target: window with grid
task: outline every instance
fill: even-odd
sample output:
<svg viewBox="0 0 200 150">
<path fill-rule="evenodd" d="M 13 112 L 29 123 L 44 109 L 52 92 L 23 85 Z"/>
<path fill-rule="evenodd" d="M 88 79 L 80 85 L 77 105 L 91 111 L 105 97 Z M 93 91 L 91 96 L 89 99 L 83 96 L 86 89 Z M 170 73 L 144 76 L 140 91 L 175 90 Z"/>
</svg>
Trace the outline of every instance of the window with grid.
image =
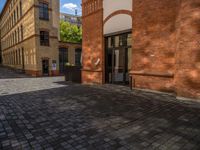
<svg viewBox="0 0 200 150">
<path fill-rule="evenodd" d="M 45 46 L 49 46 L 49 32 L 47 31 L 40 31 L 40 45 Z"/>
<path fill-rule="evenodd" d="M 81 56 L 82 50 L 78 48 L 79 49 L 75 49 L 75 65 L 77 66 L 81 66 L 82 65 L 81 62 Z"/>
<path fill-rule="evenodd" d="M 39 18 L 43 20 L 49 20 L 49 10 L 48 5 L 49 4 L 45 3 L 40 2 L 39 5 Z"/>
</svg>

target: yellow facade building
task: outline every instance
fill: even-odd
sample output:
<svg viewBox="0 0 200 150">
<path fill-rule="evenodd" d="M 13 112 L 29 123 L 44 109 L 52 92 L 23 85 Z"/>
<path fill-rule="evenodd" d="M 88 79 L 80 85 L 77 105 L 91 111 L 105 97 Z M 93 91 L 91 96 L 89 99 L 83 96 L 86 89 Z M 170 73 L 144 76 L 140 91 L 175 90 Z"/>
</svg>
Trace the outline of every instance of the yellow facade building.
<svg viewBox="0 0 200 150">
<path fill-rule="evenodd" d="M 58 0 L 7 0 L 5 5 L 0 16 L 1 41 L 2 59 L 3 60 L 2 65 L 25 71 L 26 73 L 34 76 L 51 75 L 59 75 L 59 53 L 58 49 L 59 45 L 59 9 L 60 5 Z"/>
</svg>

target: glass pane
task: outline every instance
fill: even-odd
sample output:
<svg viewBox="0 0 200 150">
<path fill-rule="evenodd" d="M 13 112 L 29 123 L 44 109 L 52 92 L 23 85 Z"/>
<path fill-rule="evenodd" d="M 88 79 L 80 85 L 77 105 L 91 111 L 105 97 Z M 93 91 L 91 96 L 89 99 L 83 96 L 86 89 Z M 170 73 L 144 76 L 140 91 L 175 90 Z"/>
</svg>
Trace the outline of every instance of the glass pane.
<svg viewBox="0 0 200 150">
<path fill-rule="evenodd" d="M 123 45 L 123 41 L 122 36 L 119 36 L 119 45 L 122 46 Z"/>
<path fill-rule="evenodd" d="M 109 55 L 107 56 L 108 58 L 108 65 L 107 63 L 108 67 L 112 67 L 112 52 L 111 52 L 107 54 Z"/>
<path fill-rule="evenodd" d="M 128 34 L 127 43 L 128 46 L 131 46 L 132 44 L 132 34 Z"/>
<path fill-rule="evenodd" d="M 132 48 L 128 48 L 128 70 L 131 70 L 132 62 Z"/>
<path fill-rule="evenodd" d="M 115 57 L 115 65 L 114 70 L 115 68 L 114 73 L 114 81 L 117 82 L 121 82 L 123 81 L 124 73 L 124 60 L 125 62 L 124 57 L 124 51 L 122 50 L 115 50 L 115 55 L 114 53 Z"/>
<path fill-rule="evenodd" d="M 60 73 L 64 73 L 65 64 L 68 62 L 68 49 L 64 48 L 59 48 L 59 61 Z"/>
<path fill-rule="evenodd" d="M 127 46 L 127 34 L 123 34 L 125 35 L 122 35 L 122 40 L 123 46 Z"/>
<path fill-rule="evenodd" d="M 76 49 L 75 52 L 75 65 L 77 66 L 81 66 L 81 49 Z"/>
<path fill-rule="evenodd" d="M 119 47 L 119 36 L 115 36 L 115 47 Z"/>
<path fill-rule="evenodd" d="M 111 48 L 112 46 L 112 41 L 110 36 L 108 39 L 108 48 Z"/>
</svg>

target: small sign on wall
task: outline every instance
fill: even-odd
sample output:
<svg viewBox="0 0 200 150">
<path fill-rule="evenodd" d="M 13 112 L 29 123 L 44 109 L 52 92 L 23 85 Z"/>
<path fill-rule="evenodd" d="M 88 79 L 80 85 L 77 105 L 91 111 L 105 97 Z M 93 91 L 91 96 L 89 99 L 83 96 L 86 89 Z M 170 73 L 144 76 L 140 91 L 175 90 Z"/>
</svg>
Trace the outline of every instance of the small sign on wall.
<svg viewBox="0 0 200 150">
<path fill-rule="evenodd" d="M 57 67 L 56 60 L 52 60 L 52 70 L 55 71 L 56 71 Z"/>
</svg>

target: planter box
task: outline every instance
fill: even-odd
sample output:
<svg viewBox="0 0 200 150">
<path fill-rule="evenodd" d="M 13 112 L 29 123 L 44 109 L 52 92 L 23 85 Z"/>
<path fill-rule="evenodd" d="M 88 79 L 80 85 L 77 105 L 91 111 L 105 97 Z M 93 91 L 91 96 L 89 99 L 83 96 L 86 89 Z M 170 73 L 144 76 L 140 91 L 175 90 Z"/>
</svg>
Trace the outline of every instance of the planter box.
<svg viewBox="0 0 200 150">
<path fill-rule="evenodd" d="M 65 69 L 65 81 L 70 81 L 76 83 L 81 83 L 81 71 L 82 67 L 76 66 L 66 66 Z"/>
</svg>

